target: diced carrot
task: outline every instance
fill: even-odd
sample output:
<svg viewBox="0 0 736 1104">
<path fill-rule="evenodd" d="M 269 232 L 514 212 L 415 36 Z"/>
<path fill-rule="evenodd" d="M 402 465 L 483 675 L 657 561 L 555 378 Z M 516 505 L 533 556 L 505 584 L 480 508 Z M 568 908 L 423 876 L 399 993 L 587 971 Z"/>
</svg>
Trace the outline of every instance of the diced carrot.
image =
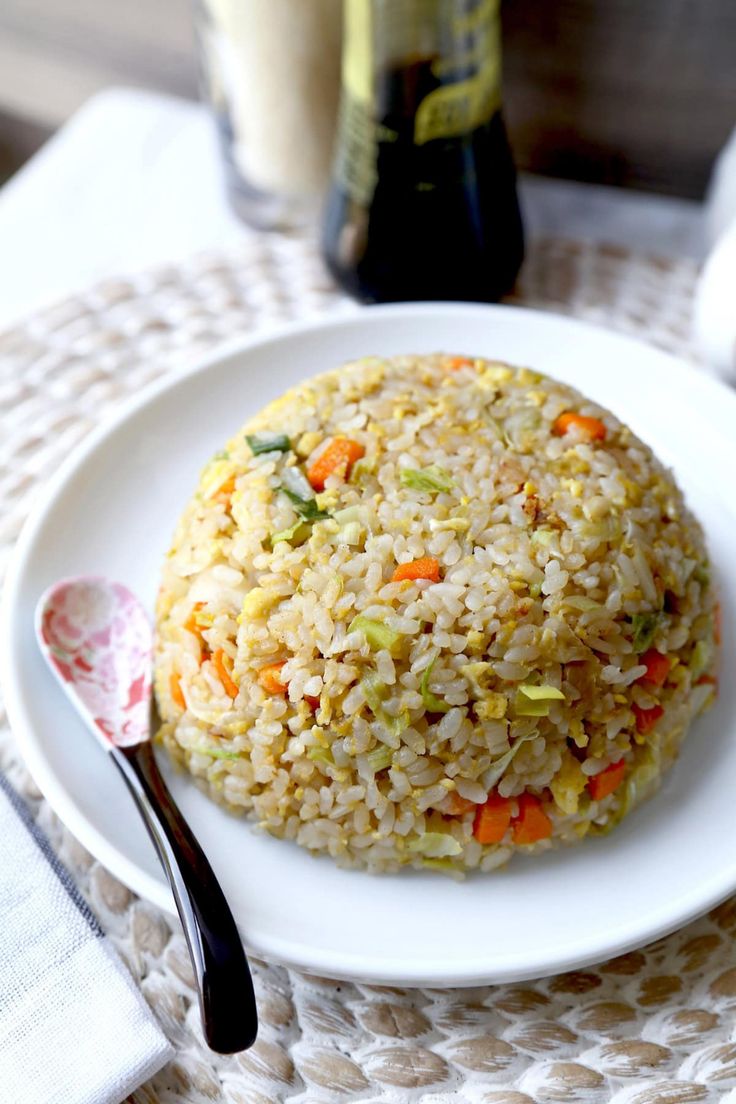
<svg viewBox="0 0 736 1104">
<path fill-rule="evenodd" d="M 513 820 L 513 839 L 516 844 L 523 845 L 529 845 L 550 837 L 553 829 L 552 822 L 543 810 L 540 799 L 533 794 L 523 793 L 518 797 L 519 813 Z"/>
<path fill-rule="evenodd" d="M 624 758 L 608 767 L 598 774 L 589 778 L 588 783 L 588 790 L 593 800 L 601 800 L 614 792 L 622 782 L 626 768 Z"/>
<path fill-rule="evenodd" d="M 714 641 L 716 645 L 720 645 L 722 640 L 722 608 L 720 603 L 717 603 L 714 612 Z"/>
<path fill-rule="evenodd" d="M 479 807 L 476 813 L 473 828 L 473 834 L 477 841 L 484 845 L 500 842 L 504 837 L 511 822 L 512 803 L 510 799 L 504 798 L 496 793 L 491 793 L 484 804 Z"/>
<path fill-rule="evenodd" d="M 663 685 L 666 680 L 672 665 L 671 660 L 666 656 L 654 649 L 648 649 L 640 658 L 640 663 L 646 666 L 646 673 L 640 676 L 636 681 L 640 683 L 647 683 L 658 687 Z"/>
<path fill-rule="evenodd" d="M 235 489 L 235 476 L 230 476 L 219 488 L 217 492 L 214 496 L 214 501 L 222 503 L 229 506 L 232 493 Z"/>
<path fill-rule="evenodd" d="M 171 697 L 176 705 L 184 711 L 186 708 L 186 702 L 182 690 L 179 676 L 172 672 L 169 681 Z"/>
<path fill-rule="evenodd" d="M 194 605 L 188 619 L 184 624 L 184 628 L 195 635 L 202 641 L 202 628 L 198 623 L 196 619 L 196 614 L 207 604 L 203 602 L 197 602 Z"/>
<path fill-rule="evenodd" d="M 280 661 L 263 667 L 258 671 L 257 678 L 260 685 L 268 694 L 278 694 L 286 692 L 288 688 L 288 684 L 281 679 L 280 672 L 287 661 Z"/>
<path fill-rule="evenodd" d="M 553 432 L 561 436 L 566 434 L 574 427 L 582 437 L 590 441 L 595 440 L 605 441 L 607 434 L 606 426 L 597 418 L 582 415 L 575 412 L 568 411 L 561 414 L 556 420 L 553 427 Z"/>
<path fill-rule="evenodd" d="M 476 803 L 463 797 L 456 791 L 451 791 L 447 796 L 442 806 L 442 810 L 446 815 L 455 816 L 460 816 L 480 807 Z"/>
<path fill-rule="evenodd" d="M 233 699 L 237 697 L 239 690 L 238 686 L 233 680 L 228 666 L 229 660 L 223 649 L 217 649 L 212 656 L 212 660 L 220 680 L 226 693 Z"/>
<path fill-rule="evenodd" d="M 304 699 L 312 710 L 315 713 L 320 707 L 320 697 L 316 696 L 304 695 Z"/>
<path fill-rule="evenodd" d="M 391 581 L 396 582 L 406 580 L 426 579 L 436 583 L 440 581 L 440 563 L 432 557 L 423 557 L 416 560 L 398 565 L 393 573 Z"/>
<path fill-rule="evenodd" d="M 654 727 L 665 711 L 658 705 L 648 709 L 641 708 L 633 703 L 632 708 L 635 716 L 637 731 L 643 735 L 648 734 Z"/>
<path fill-rule="evenodd" d="M 447 358 L 445 363 L 448 370 L 453 371 L 457 371 L 463 367 L 468 366 L 472 366 L 474 362 L 472 359 L 464 356 L 454 356 Z"/>
<path fill-rule="evenodd" d="M 717 687 L 719 681 L 713 675 L 703 674 L 696 680 L 695 685 L 710 684 Z"/>
<path fill-rule="evenodd" d="M 365 455 L 365 448 L 359 443 L 346 437 L 335 437 L 312 464 L 307 473 L 308 480 L 315 491 L 320 492 L 324 490 L 325 482 L 330 475 L 341 471 L 344 479 L 349 478 L 351 465 Z"/>
</svg>

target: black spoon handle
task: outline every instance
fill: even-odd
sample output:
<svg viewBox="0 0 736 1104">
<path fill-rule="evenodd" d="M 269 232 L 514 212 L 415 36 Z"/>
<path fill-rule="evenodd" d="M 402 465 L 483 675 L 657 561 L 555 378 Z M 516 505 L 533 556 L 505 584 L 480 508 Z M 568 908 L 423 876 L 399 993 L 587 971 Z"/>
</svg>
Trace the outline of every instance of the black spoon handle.
<svg viewBox="0 0 736 1104">
<path fill-rule="evenodd" d="M 189 948 L 197 982 L 204 1035 L 210 1049 L 223 1054 L 239 1052 L 251 1046 L 257 1035 L 257 1013 L 252 981 L 242 942 L 233 917 L 213 870 L 172 797 L 157 766 L 150 741 L 126 748 L 112 747 L 111 753 L 139 808 L 170 884 Z"/>
</svg>

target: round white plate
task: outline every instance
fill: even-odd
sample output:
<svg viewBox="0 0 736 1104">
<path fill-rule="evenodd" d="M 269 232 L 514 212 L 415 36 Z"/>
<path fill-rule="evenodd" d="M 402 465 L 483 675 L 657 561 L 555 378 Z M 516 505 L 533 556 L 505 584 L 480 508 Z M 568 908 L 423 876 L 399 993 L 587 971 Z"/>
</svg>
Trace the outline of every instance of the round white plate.
<svg viewBox="0 0 736 1104">
<path fill-rule="evenodd" d="M 251 413 L 296 381 L 360 355 L 444 350 L 486 355 L 536 367 L 579 387 L 625 419 L 671 466 L 706 529 L 724 600 L 724 670 L 733 670 L 736 593 L 734 494 L 736 395 L 666 354 L 632 340 L 557 316 L 505 307 L 427 304 L 371 308 L 335 321 L 298 326 L 214 355 L 188 374 L 152 388 L 89 438 L 58 474 L 22 535 L 8 580 L 3 630 L 4 683 L 12 724 L 34 778 L 59 816 L 88 849 L 133 890 L 169 910 L 173 903 L 151 845 L 112 763 L 75 717 L 45 667 L 33 637 L 33 610 L 39 594 L 57 578 L 89 571 L 122 580 L 152 606 L 161 560 L 180 509 L 191 494 L 202 464 Z M 166 776 L 221 880 L 249 948 L 258 955 L 329 976 L 407 985 L 468 985 L 535 977 L 603 959 L 667 933 L 736 890 L 736 732 L 734 679 L 724 679 L 718 705 L 697 723 L 659 795 L 628 818 L 612 835 L 537 858 L 518 858 L 503 872 L 455 882 L 435 873 L 377 876 L 340 870 L 327 859 L 315 859 L 294 845 L 265 837 L 212 804 L 185 776 Z"/>
</svg>

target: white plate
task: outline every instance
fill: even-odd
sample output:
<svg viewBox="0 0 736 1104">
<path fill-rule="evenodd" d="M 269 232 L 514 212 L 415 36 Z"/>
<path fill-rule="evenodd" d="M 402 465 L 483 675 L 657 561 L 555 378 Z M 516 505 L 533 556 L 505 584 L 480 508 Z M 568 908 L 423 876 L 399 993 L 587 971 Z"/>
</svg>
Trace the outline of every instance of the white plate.
<svg viewBox="0 0 736 1104">
<path fill-rule="evenodd" d="M 725 670 L 734 669 L 735 541 L 733 474 L 736 469 L 736 395 L 667 355 L 638 342 L 556 316 L 513 308 L 431 304 L 371 308 L 346 318 L 293 328 L 212 357 L 189 374 L 153 388 L 90 437 L 58 474 L 22 535 L 7 585 L 3 633 L 5 689 L 12 723 L 34 778 L 62 820 L 93 854 L 136 892 L 171 910 L 172 899 L 142 825 L 112 764 L 75 718 L 44 666 L 33 639 L 33 608 L 41 591 L 60 576 L 94 571 L 122 580 L 152 605 L 162 555 L 203 463 L 250 414 L 295 381 L 360 355 L 445 350 L 482 354 L 531 365 L 571 383 L 614 410 L 671 465 L 705 526 L 724 598 Z M 707 909 L 736 889 L 736 766 L 735 679 L 724 680 L 718 705 L 696 724 L 680 760 L 657 797 L 634 813 L 610 836 L 538 858 L 516 859 L 505 872 L 454 882 L 431 872 L 379 877 L 339 870 L 327 859 L 315 859 L 294 845 L 264 837 L 211 803 L 185 776 L 169 778 L 176 797 L 211 859 L 250 949 L 264 957 L 330 976 L 409 985 L 468 985 L 538 976 L 596 961 L 658 937 Z"/>
</svg>

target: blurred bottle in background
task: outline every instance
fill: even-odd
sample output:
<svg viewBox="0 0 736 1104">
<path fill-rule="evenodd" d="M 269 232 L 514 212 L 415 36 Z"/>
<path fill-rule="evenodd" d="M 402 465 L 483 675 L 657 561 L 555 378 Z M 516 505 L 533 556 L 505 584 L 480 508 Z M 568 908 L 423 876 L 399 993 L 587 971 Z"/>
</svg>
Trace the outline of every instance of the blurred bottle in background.
<svg viewBox="0 0 736 1104">
<path fill-rule="evenodd" d="M 235 210 L 246 222 L 261 228 L 286 230 L 315 223 L 319 218 L 329 174 L 339 96 L 342 0 L 200 0 L 196 16 L 205 91 L 215 110 L 226 167 L 229 198 Z"/>
<path fill-rule="evenodd" d="M 333 182 L 327 205 L 323 241 L 326 263 L 341 287 L 364 301 L 463 299 L 493 302 L 512 288 L 523 258 L 523 232 L 516 192 L 515 170 L 501 114 L 499 0 L 345 0 L 341 99 Z"/>
</svg>

